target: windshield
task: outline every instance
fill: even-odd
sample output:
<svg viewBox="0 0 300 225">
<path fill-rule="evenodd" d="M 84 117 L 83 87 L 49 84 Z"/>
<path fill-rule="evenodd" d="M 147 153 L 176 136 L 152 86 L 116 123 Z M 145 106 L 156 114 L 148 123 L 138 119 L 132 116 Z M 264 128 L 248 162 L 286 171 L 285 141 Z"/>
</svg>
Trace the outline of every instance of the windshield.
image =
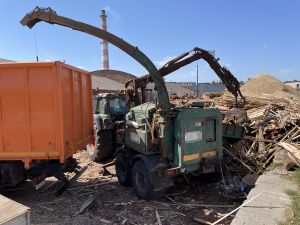
<svg viewBox="0 0 300 225">
<path fill-rule="evenodd" d="M 103 98 L 105 99 L 101 99 L 97 97 L 93 98 L 93 109 L 94 113 L 99 113 L 106 114 L 106 111 L 107 99 Z"/>
<path fill-rule="evenodd" d="M 126 100 L 125 98 L 117 98 L 115 99 L 110 99 L 110 106 L 109 110 L 111 114 L 125 114 L 127 113 Z"/>
</svg>

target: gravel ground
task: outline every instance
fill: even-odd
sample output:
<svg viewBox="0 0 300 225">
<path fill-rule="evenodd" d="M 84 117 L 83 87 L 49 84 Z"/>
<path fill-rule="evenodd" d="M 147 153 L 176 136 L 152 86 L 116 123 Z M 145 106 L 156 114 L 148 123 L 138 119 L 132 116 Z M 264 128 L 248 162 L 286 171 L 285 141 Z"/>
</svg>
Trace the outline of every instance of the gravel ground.
<svg viewBox="0 0 300 225">
<path fill-rule="evenodd" d="M 107 168 L 110 174 L 106 175 L 101 173 L 103 164 L 93 162 L 88 159 L 86 151 L 82 150 L 74 155 L 82 167 L 88 164 L 88 168 L 72 186 L 59 197 L 55 197 L 55 191 L 61 187 L 62 183 L 58 182 L 49 188 L 46 187 L 57 180 L 53 177 L 47 178 L 46 183 L 40 190 L 36 191 L 31 181 L 27 181 L 22 183 L 18 186 L 5 192 L 5 196 L 31 208 L 31 224 L 38 224 L 134 224 L 161 224 L 165 225 L 170 224 L 178 225 L 187 224 L 200 224 L 193 219 L 197 218 L 211 222 L 215 221 L 241 204 L 242 200 L 236 198 L 226 197 L 217 176 L 209 179 L 206 177 L 191 177 L 188 182 L 182 177 L 177 178 L 174 186 L 163 192 L 159 192 L 153 201 L 145 201 L 137 198 L 132 187 L 124 187 L 119 184 L 115 174 L 114 166 Z M 235 215 L 231 215 L 218 224 L 230 224 Z M 222 205 L 227 207 L 215 207 L 215 205 Z M 67 174 L 71 177 L 75 174 Z M 211 205 L 209 206 L 198 206 L 200 205 Z M 234 208 L 229 206 L 234 204 Z"/>
</svg>

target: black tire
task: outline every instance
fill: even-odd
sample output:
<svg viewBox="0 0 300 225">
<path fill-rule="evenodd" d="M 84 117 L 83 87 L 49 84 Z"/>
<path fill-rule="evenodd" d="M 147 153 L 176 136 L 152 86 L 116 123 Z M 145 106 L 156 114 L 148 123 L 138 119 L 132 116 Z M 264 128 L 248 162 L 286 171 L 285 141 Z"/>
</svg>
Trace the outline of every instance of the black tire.
<svg viewBox="0 0 300 225">
<path fill-rule="evenodd" d="M 132 181 L 133 187 L 137 196 L 142 199 L 147 200 L 151 200 L 154 196 L 154 191 L 153 186 L 150 179 L 148 170 L 143 162 L 139 160 L 134 163 L 132 170 Z"/>
<path fill-rule="evenodd" d="M 132 170 L 132 165 L 128 164 L 125 160 L 127 159 L 124 156 L 124 155 L 123 151 L 122 151 L 118 153 L 115 160 L 115 165 L 116 173 L 119 183 L 123 186 L 128 186 L 126 187 L 132 186 L 132 180 L 131 176 Z"/>
<path fill-rule="evenodd" d="M 110 130 L 100 130 L 96 131 L 95 132 L 95 143 L 94 145 L 92 144 L 87 145 L 87 152 L 91 160 L 98 162 L 106 159 L 111 155 L 112 151 L 112 134 Z"/>
</svg>

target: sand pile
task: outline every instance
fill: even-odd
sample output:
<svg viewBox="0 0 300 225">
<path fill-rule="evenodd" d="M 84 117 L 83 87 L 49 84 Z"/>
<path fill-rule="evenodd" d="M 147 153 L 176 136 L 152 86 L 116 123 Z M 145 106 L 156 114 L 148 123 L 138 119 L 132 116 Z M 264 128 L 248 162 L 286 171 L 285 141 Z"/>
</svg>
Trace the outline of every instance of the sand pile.
<svg viewBox="0 0 300 225">
<path fill-rule="evenodd" d="M 241 89 L 242 93 L 244 91 L 255 93 L 257 94 L 261 94 L 263 93 L 273 95 L 277 97 L 299 98 L 300 98 L 300 93 L 290 86 L 282 82 L 276 78 L 270 75 L 262 73 L 247 82 Z"/>
</svg>

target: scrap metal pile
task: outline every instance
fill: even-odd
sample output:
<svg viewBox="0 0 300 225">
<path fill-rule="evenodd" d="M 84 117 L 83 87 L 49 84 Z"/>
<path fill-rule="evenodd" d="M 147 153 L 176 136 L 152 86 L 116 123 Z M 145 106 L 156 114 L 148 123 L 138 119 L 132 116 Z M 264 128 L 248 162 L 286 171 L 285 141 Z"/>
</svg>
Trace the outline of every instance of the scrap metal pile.
<svg viewBox="0 0 300 225">
<path fill-rule="evenodd" d="M 174 96 L 170 97 L 173 104 L 186 104 L 186 102 L 198 101 L 204 102 L 206 107 L 218 107 L 224 116 L 223 123 L 238 124 L 245 128 L 245 139 L 233 145 L 225 144 L 223 146 L 224 153 L 228 156 L 229 162 L 228 167 L 231 172 L 237 172 L 241 175 L 252 174 L 262 174 L 275 156 L 284 153 L 284 156 L 280 156 L 284 167 L 288 170 L 296 165 L 300 167 L 300 93 L 272 76 L 265 74 L 261 74 L 246 83 L 241 89 L 241 91 L 246 100 L 238 99 L 238 109 L 231 109 L 235 101 L 235 96 L 226 90 L 223 95 L 210 93 L 206 93 L 201 97 L 186 97 L 182 98 Z M 235 113 L 230 113 L 234 110 Z"/>
</svg>

